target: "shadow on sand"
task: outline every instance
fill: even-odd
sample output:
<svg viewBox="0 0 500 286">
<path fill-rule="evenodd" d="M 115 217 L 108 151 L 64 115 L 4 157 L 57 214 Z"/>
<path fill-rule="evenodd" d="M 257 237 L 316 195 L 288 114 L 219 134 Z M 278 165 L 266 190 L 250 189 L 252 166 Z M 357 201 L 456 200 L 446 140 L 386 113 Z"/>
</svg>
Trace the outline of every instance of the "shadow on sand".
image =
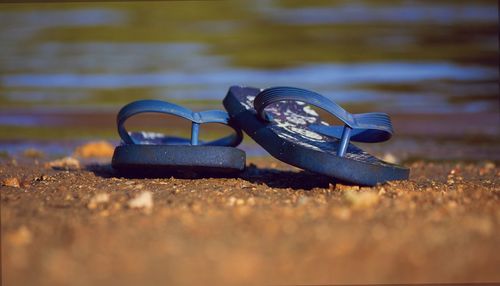
<svg viewBox="0 0 500 286">
<path fill-rule="evenodd" d="M 330 184 L 341 183 L 328 177 L 304 171 L 288 171 L 265 168 L 259 168 L 253 164 L 247 165 L 245 171 L 238 173 L 232 173 L 216 174 L 204 171 L 204 172 L 187 171 L 177 172 L 170 170 L 167 173 L 162 170 L 149 171 L 119 172 L 112 168 L 110 164 L 90 164 L 85 169 L 92 172 L 97 176 L 105 178 L 110 178 L 114 177 L 118 178 L 141 179 L 173 178 L 184 179 L 204 179 L 208 178 L 219 179 L 239 178 L 254 184 L 263 184 L 273 188 L 286 188 L 306 190 L 310 190 L 314 188 L 327 188 Z"/>
</svg>

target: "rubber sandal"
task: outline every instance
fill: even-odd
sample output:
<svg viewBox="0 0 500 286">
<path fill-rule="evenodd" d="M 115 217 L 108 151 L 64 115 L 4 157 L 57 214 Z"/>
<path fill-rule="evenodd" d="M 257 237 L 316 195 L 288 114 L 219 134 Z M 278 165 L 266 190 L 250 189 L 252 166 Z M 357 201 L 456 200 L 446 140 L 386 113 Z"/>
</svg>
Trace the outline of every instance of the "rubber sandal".
<svg viewBox="0 0 500 286">
<path fill-rule="evenodd" d="M 134 176 L 163 176 L 175 173 L 198 173 L 211 175 L 235 173 L 243 170 L 245 166 L 245 153 L 235 147 L 242 141 L 242 131 L 230 123 L 228 114 L 223 111 L 215 110 L 196 112 L 174 104 L 157 100 L 140 100 L 128 104 L 121 109 L 117 116 L 118 131 L 123 143 L 115 149 L 112 161 L 112 167 L 122 173 Z M 169 114 L 181 117 L 192 122 L 191 139 L 167 136 L 158 133 L 142 132 L 127 132 L 124 125 L 125 121 L 131 117 L 141 113 L 156 113 Z M 200 141 L 198 137 L 200 125 L 204 123 L 218 123 L 230 126 L 235 131 L 231 135 L 209 142 Z"/>
<path fill-rule="evenodd" d="M 317 93 L 303 89 L 287 87 L 278 87 L 262 90 L 257 88 L 232 86 L 223 101 L 224 106 L 235 123 L 240 128 L 273 156 L 286 163 L 306 170 L 329 176 L 343 182 L 365 185 L 373 185 L 387 181 L 409 179 L 409 169 L 380 160 L 350 143 L 350 141 L 367 142 L 382 142 L 391 138 L 393 131 L 389 115 L 382 113 L 351 114 L 338 105 Z M 333 126 L 322 120 L 315 110 L 311 109 L 310 105 L 320 108 L 335 116 L 343 122 L 345 126 Z"/>
</svg>

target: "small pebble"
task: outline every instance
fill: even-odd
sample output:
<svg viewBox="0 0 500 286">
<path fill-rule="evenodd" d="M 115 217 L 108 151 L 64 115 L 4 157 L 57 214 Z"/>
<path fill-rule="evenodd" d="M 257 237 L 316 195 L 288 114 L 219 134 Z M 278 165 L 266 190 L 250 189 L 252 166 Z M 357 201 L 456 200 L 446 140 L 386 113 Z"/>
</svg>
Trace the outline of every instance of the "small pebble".
<svg viewBox="0 0 500 286">
<path fill-rule="evenodd" d="M 109 202 L 109 198 L 110 198 L 109 194 L 105 193 L 99 193 L 97 194 L 91 198 L 87 206 L 90 209 L 94 209 L 98 207 L 98 205 L 103 204 Z"/>
<path fill-rule="evenodd" d="M 390 163 L 395 164 L 399 163 L 399 161 L 397 157 L 396 157 L 391 153 L 386 153 L 382 158 L 383 161 Z"/>
<path fill-rule="evenodd" d="M 491 170 L 496 168 L 496 167 L 495 163 L 491 162 L 486 162 L 484 166 L 485 169 Z"/>
<path fill-rule="evenodd" d="M 247 204 L 251 206 L 255 205 L 256 203 L 255 198 L 253 197 L 249 197 L 251 198 L 247 199 Z"/>
<path fill-rule="evenodd" d="M 47 175 L 42 175 L 39 177 L 37 177 L 33 180 L 36 181 L 53 181 L 54 179 L 54 178 Z"/>
<path fill-rule="evenodd" d="M 40 158 L 44 156 L 44 153 L 41 151 L 33 148 L 29 148 L 29 149 L 24 150 L 23 154 L 25 157 L 32 158 Z"/>
<path fill-rule="evenodd" d="M 111 157 L 113 154 L 114 150 L 114 146 L 108 142 L 104 141 L 98 141 L 94 142 L 90 142 L 84 145 L 77 147 L 75 151 L 75 155 L 83 158 L 106 157 Z"/>
<path fill-rule="evenodd" d="M 227 205 L 230 206 L 234 206 L 236 202 L 237 199 L 235 197 L 231 196 L 231 198 L 230 196 L 227 202 Z"/>
<path fill-rule="evenodd" d="M 386 193 L 385 187 L 384 189 L 383 187 L 379 189 L 378 194 L 380 196 L 385 195 L 383 194 L 387 194 Z"/>
<path fill-rule="evenodd" d="M 147 213 L 151 213 L 153 206 L 153 197 L 152 192 L 148 191 L 144 191 L 139 194 L 139 195 L 132 199 L 128 201 L 128 206 L 129 208 L 138 209 L 142 209 Z"/>
<path fill-rule="evenodd" d="M 80 169 L 80 162 L 76 158 L 70 157 L 67 157 L 60 159 L 49 162 L 45 164 L 45 167 L 49 168 L 60 169 L 71 170 Z"/>
<path fill-rule="evenodd" d="M 355 210 L 356 209 L 365 209 L 371 207 L 375 205 L 379 202 L 380 198 L 379 197 L 376 193 L 372 192 L 363 192 L 347 191 L 344 195 L 345 200 L 349 202 Z"/>
<path fill-rule="evenodd" d="M 447 205 L 448 209 L 453 210 L 457 208 L 458 204 L 454 201 L 449 201 Z"/>
<path fill-rule="evenodd" d="M 333 212 L 334 217 L 335 217 L 341 220 L 349 220 L 351 217 L 351 210 L 347 209 L 349 208 L 342 207 L 344 208 L 337 208 L 333 209 L 332 214 Z"/>
<path fill-rule="evenodd" d="M 335 186 L 335 190 L 340 191 L 356 191 L 360 189 L 359 186 L 353 186 L 340 184 L 336 184 Z"/>
<path fill-rule="evenodd" d="M 483 167 L 480 168 L 479 172 L 480 176 L 484 176 L 484 175 L 488 174 L 493 171 L 496 167 L 495 163 L 491 162 L 486 162 Z"/>
<path fill-rule="evenodd" d="M 306 196 L 300 196 L 297 200 L 297 205 L 301 206 L 306 204 L 308 203 L 310 199 Z"/>
<path fill-rule="evenodd" d="M 2 185 L 6 186 L 11 187 L 19 188 L 20 187 L 20 183 L 18 179 L 14 177 L 9 177 L 11 178 L 7 178 L 2 181 Z"/>
</svg>

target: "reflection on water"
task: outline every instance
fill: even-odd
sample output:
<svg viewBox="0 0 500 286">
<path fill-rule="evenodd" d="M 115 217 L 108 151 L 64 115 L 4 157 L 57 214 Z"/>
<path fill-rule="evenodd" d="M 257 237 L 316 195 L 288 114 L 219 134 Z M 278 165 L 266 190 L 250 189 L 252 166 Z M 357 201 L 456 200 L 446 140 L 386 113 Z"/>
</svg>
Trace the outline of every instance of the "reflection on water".
<svg viewBox="0 0 500 286">
<path fill-rule="evenodd" d="M 0 36 L 1 41 L 23 40 L 27 40 L 32 37 L 36 37 L 38 33 L 44 29 L 60 27 L 78 27 L 102 25 L 117 25 L 126 21 L 126 15 L 118 11 L 99 9 L 81 9 L 69 11 L 57 10 L 38 11 L 34 9 L 30 11 L 8 12 L 0 12 L 0 17 L 2 25 L 2 30 Z M 15 48 L 15 45 L 5 43 L 1 48 Z"/>
<path fill-rule="evenodd" d="M 3 77 L 2 84 L 6 87 L 67 88 L 86 88 L 90 89 L 109 88 L 158 87 L 194 85 L 214 86 L 237 84 L 247 84 L 261 86 L 267 86 L 274 83 L 280 85 L 284 84 L 318 86 L 342 85 L 346 86 L 363 83 L 389 83 L 416 82 L 426 80 L 468 80 L 495 79 L 496 73 L 494 68 L 470 67 L 464 67 L 448 63 L 431 62 L 427 63 L 392 62 L 385 63 L 345 64 L 317 64 L 285 69 L 269 70 L 244 69 L 218 65 L 199 67 L 194 71 L 190 71 L 190 67 L 180 67 L 174 71 L 168 71 L 152 73 L 138 73 L 116 74 L 107 73 L 93 74 L 70 73 L 32 74 L 23 74 L 7 75 Z"/>
<path fill-rule="evenodd" d="M 28 56 L 21 54 L 15 54 L 5 59 L 3 69 L 7 71 L 29 70 L 41 74 L 49 72 L 54 73 L 66 72 L 71 73 L 94 73 L 98 74 L 129 73 L 162 69 L 170 70 L 174 66 L 176 70 L 189 71 L 196 71 L 200 70 L 207 71 L 211 68 L 216 68 L 222 65 L 223 57 L 208 56 L 206 44 L 199 43 L 127 43 L 97 42 L 71 43 L 45 42 L 32 48 L 29 53 L 34 56 Z"/>
<path fill-rule="evenodd" d="M 235 84 L 262 87 L 277 85 L 287 85 L 311 88 L 339 102 L 365 101 L 374 103 L 383 100 L 400 108 L 409 108 L 415 110 L 423 107 L 428 111 L 429 104 L 435 112 L 440 109 L 445 111 L 448 104 L 439 94 L 420 91 L 412 95 L 403 92 L 399 95 L 391 95 L 373 90 L 348 89 L 359 84 L 398 84 L 404 82 L 415 82 L 445 80 L 460 81 L 488 79 L 495 80 L 495 69 L 480 67 L 467 67 L 446 63 L 409 63 L 389 62 L 387 63 L 341 64 L 320 64 L 277 70 L 262 70 L 235 68 L 216 64 L 198 68 L 194 71 L 190 71 L 190 65 L 180 67 L 175 71 L 117 74 L 106 73 L 98 74 L 59 73 L 55 74 L 20 74 L 4 76 L 2 84 L 8 88 L 64 88 L 68 90 L 86 90 L 89 95 L 93 89 L 148 88 L 157 88 L 156 97 L 165 98 L 194 99 L 209 99 L 218 100 L 223 96 L 224 88 Z M 21 99 L 37 101 L 49 98 L 41 94 L 12 92 L 6 96 L 12 100 Z M 476 107 L 488 108 L 488 104 L 478 106 L 473 101 L 461 108 L 471 111 L 482 111 Z M 495 83 L 481 85 L 494 93 L 497 87 Z M 457 90 L 455 96 L 466 95 L 469 89 Z M 68 96 L 73 98 L 82 94 L 77 92 Z M 414 104 L 422 101 L 424 105 Z M 193 85 L 189 90 L 185 87 Z"/>
<path fill-rule="evenodd" d="M 402 23 L 430 23 L 443 24 L 489 22 L 496 22 L 498 16 L 497 12 L 486 5 L 479 5 L 474 3 L 474 1 L 460 5 L 446 5 L 440 4 L 436 1 L 429 2 L 424 4 L 420 1 L 408 1 L 403 5 L 385 6 L 379 7 L 362 3 L 356 1 L 352 1 L 331 7 L 311 8 L 307 7 L 303 7 L 299 9 L 285 9 L 272 5 L 262 7 L 267 14 L 274 19 L 287 23 L 308 25 L 315 24 L 369 23 L 378 22 L 401 24 Z"/>
<path fill-rule="evenodd" d="M 10 111 L 0 117 L 0 126 L 32 126 L 40 124 L 35 115 L 27 117 L 25 110 L 32 107 L 58 109 L 106 106 L 112 110 L 131 100 L 142 98 L 170 99 L 188 105 L 201 102 L 219 102 L 229 86 L 237 84 L 261 87 L 288 85 L 312 89 L 344 104 L 360 104 L 391 113 L 404 112 L 427 113 L 474 112 L 498 112 L 498 30 L 497 1 L 395 1 L 334 1 L 327 4 L 310 1 L 261 1 L 255 3 L 215 2 L 105 3 L 42 4 L 34 5 L 13 4 L 0 6 L 0 97 L 1 109 Z"/>
</svg>

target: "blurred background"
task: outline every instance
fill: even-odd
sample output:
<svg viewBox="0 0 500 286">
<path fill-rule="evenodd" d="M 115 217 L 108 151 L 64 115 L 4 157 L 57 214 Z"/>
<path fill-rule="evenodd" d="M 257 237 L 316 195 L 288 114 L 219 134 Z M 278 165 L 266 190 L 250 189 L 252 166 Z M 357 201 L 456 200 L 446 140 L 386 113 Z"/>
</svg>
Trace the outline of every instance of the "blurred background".
<svg viewBox="0 0 500 286">
<path fill-rule="evenodd" d="M 167 100 L 194 109 L 223 109 L 221 101 L 230 85 L 265 87 L 286 85 L 312 89 L 336 101 L 352 112 L 384 111 L 392 115 L 396 131 L 394 141 L 366 146 L 371 152 L 400 161 L 422 158 L 453 160 L 500 159 L 499 140 L 499 78 L 498 3 L 494 0 L 467 0 L 414 1 L 406 0 L 354 1 L 262 1 L 188 1 L 21 4 L 0 4 L 0 150 L 5 157 L 32 148 L 54 155 L 67 153 L 84 140 L 106 139 L 119 144 L 114 118 L 121 106 L 133 100 L 151 98 Z M 135 128 L 180 135 L 189 134 L 189 123 L 145 117 L 135 123 Z M 242 147 L 250 156 L 266 155 L 247 138 Z M 212 137 L 223 131 L 215 128 L 205 136 Z"/>
</svg>

